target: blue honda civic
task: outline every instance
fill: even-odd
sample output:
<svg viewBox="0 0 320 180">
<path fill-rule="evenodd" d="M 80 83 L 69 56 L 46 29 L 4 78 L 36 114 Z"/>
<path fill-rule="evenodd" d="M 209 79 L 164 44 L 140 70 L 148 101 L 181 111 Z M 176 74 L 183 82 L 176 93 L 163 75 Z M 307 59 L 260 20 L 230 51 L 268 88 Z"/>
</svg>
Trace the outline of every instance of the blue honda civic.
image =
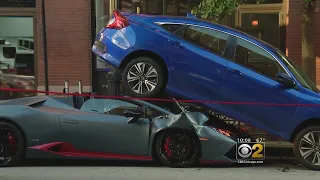
<svg viewBox="0 0 320 180">
<path fill-rule="evenodd" d="M 254 37 L 240 31 L 221 25 L 209 22 L 192 17 L 174 17 L 128 13 L 115 10 L 107 25 L 98 33 L 92 49 L 97 56 L 121 71 L 123 86 L 127 94 L 136 97 L 155 97 L 161 93 L 166 92 L 173 96 L 185 99 L 198 100 L 202 106 L 224 114 L 263 130 L 273 135 L 278 136 L 294 144 L 294 152 L 298 160 L 309 169 L 320 170 L 320 94 L 314 83 L 280 50 Z M 210 100 L 216 102 L 204 101 L 200 100 Z"/>
</svg>

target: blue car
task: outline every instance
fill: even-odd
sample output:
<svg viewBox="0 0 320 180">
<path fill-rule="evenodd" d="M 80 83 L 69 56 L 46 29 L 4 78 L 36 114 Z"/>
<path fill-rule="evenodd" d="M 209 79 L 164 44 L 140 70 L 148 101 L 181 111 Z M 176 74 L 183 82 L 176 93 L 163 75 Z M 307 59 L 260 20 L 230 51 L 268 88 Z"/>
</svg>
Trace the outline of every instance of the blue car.
<svg viewBox="0 0 320 180">
<path fill-rule="evenodd" d="M 97 56 L 121 71 L 123 85 L 127 94 L 137 97 L 154 97 L 165 91 L 173 96 L 185 99 L 198 100 L 201 105 L 251 125 L 293 143 L 295 155 L 300 162 L 310 169 L 320 170 L 320 98 L 319 91 L 314 84 L 285 54 L 275 47 L 247 34 L 231 28 L 192 17 L 174 17 L 128 13 L 115 10 L 107 25 L 98 34 L 92 49 Z M 201 100 L 209 100 L 217 102 L 204 101 Z"/>
</svg>

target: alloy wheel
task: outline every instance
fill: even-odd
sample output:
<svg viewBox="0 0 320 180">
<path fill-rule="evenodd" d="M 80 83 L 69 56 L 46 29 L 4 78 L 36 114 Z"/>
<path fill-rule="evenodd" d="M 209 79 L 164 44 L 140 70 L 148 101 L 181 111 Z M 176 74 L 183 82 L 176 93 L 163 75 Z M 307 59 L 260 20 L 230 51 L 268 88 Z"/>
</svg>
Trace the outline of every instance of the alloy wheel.
<svg viewBox="0 0 320 180">
<path fill-rule="evenodd" d="M 151 92 L 157 87 L 159 79 L 158 73 L 155 67 L 148 63 L 143 62 L 139 62 L 139 63 L 134 64 L 129 70 L 127 74 L 127 81 L 129 86 L 131 90 L 138 94 L 147 94 Z"/>
<path fill-rule="evenodd" d="M 312 131 L 310 132 L 305 134 L 301 139 L 299 145 L 299 151 L 302 158 L 308 163 L 314 166 L 320 166 L 320 131 Z"/>
<path fill-rule="evenodd" d="M 190 163 L 194 158 L 196 155 L 196 140 L 192 138 L 189 137 L 186 133 L 187 132 L 180 132 L 178 133 L 172 134 L 165 136 L 163 136 L 161 142 L 160 147 L 160 154 L 168 163 L 173 164 L 179 165 L 179 166 Z"/>
<path fill-rule="evenodd" d="M 0 165 L 4 165 L 10 163 L 10 162 L 17 153 L 18 145 L 18 140 L 14 134 L 13 131 L 8 128 L 4 126 L 0 126 Z"/>
</svg>

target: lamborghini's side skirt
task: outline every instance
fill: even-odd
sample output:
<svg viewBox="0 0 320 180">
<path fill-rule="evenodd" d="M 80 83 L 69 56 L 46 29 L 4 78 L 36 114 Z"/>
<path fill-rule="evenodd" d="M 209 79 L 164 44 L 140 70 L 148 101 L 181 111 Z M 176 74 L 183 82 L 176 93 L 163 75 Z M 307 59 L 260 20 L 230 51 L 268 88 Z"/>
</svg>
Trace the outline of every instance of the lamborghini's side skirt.
<svg viewBox="0 0 320 180">
<path fill-rule="evenodd" d="M 112 159 L 127 160 L 148 161 L 152 161 L 152 157 L 150 156 L 142 156 L 136 155 L 120 154 L 110 153 L 96 152 L 92 152 L 76 150 L 70 143 L 62 142 L 55 142 L 51 143 L 29 147 L 29 149 L 37 150 L 40 151 L 50 153 L 64 157 L 85 158 L 90 158 L 97 159 L 95 158 L 102 159 Z"/>
</svg>

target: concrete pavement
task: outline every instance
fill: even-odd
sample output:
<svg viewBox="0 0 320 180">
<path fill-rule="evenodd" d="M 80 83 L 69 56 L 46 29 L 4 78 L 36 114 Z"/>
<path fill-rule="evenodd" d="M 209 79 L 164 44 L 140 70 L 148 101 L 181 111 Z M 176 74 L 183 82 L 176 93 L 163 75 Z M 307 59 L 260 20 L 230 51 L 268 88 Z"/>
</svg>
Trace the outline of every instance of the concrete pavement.
<svg viewBox="0 0 320 180">
<path fill-rule="evenodd" d="M 182 169 L 178 168 L 170 168 L 157 166 L 151 163 L 119 162 L 85 161 L 35 162 L 29 162 L 25 165 L 20 167 L 4 168 L 0 168 L 0 180 L 243 180 L 314 180 L 319 180 L 320 176 L 320 172 L 312 171 L 306 169 L 290 161 L 278 161 L 268 161 L 263 165 L 230 166 L 224 165 L 206 166 L 191 168 L 186 168 Z"/>
</svg>

